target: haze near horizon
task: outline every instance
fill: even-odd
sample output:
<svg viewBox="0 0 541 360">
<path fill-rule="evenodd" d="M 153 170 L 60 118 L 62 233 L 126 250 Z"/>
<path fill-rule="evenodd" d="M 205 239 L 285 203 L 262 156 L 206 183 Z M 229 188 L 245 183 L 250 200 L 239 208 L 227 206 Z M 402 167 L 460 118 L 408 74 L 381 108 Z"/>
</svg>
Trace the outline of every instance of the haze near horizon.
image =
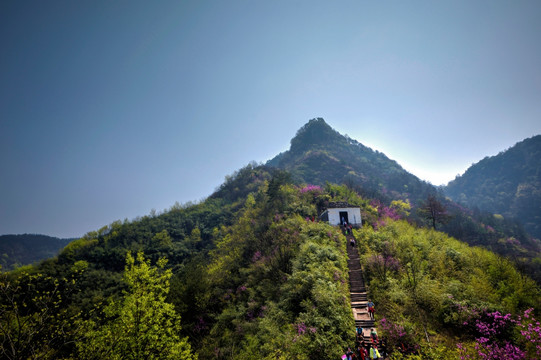
<svg viewBox="0 0 541 360">
<path fill-rule="evenodd" d="M 167 1 L 151 4 L 142 1 L 114 2 L 29 1 L 0 3 L 0 36 L 3 50 L 0 55 L 0 162 L 2 169 L 0 201 L 0 234 L 37 233 L 61 237 L 76 237 L 120 219 L 132 219 L 173 205 L 204 198 L 223 182 L 224 177 L 252 161 L 264 162 L 289 148 L 289 142 L 299 128 L 312 118 L 321 117 L 335 130 L 387 155 L 413 174 L 436 185 L 445 184 L 483 158 L 494 155 L 527 138 L 541 133 L 541 45 L 539 41 L 541 5 L 538 1 L 503 2 L 454 1 L 449 3 L 344 1 L 336 4 L 324 1 L 268 2 L 233 1 L 225 2 Z"/>
</svg>

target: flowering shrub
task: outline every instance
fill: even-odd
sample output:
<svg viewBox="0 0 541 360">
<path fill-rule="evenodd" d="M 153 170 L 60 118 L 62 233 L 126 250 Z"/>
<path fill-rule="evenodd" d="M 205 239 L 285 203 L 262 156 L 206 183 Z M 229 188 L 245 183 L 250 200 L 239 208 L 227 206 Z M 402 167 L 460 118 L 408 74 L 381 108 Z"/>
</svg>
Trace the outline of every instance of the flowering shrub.
<svg viewBox="0 0 541 360">
<path fill-rule="evenodd" d="M 316 193 L 318 194 L 322 192 L 322 190 L 320 186 L 314 185 L 309 184 L 302 188 L 301 188 L 300 192 L 304 194 L 304 193 L 311 192 L 316 194 Z"/>
<path fill-rule="evenodd" d="M 518 318 L 517 324 L 520 329 L 520 333 L 524 338 L 526 343 L 525 346 L 529 353 L 536 353 L 537 358 L 541 358 L 541 329 L 540 322 L 531 316 L 532 307 L 524 312 L 524 316 Z"/>
<path fill-rule="evenodd" d="M 258 261 L 260 258 L 261 260 L 262 255 L 261 251 L 257 250 L 259 251 L 256 251 L 252 257 L 252 262 L 254 263 Z"/>
<path fill-rule="evenodd" d="M 200 333 L 208 329 L 208 325 L 206 321 L 204 320 L 202 316 L 199 316 L 194 326 L 194 332 L 199 333 Z"/>
<path fill-rule="evenodd" d="M 384 204 L 377 200 L 372 200 L 370 204 L 372 206 L 377 209 L 381 218 L 389 218 L 393 220 L 399 220 L 401 217 L 395 209 L 390 207 L 385 206 Z"/>
<path fill-rule="evenodd" d="M 297 333 L 297 334 L 302 335 L 306 332 L 306 326 L 304 322 L 302 322 L 300 323 L 295 325 L 295 326 Z"/>
<path fill-rule="evenodd" d="M 510 237 L 506 239 L 506 243 L 510 245 L 521 245 L 520 241 L 513 237 Z"/>
<path fill-rule="evenodd" d="M 473 345 L 473 349 L 461 344 L 457 344 L 461 359 L 488 359 L 486 360 L 507 359 L 515 360 L 522 359 L 536 359 L 541 358 L 541 330 L 540 323 L 531 316 L 533 309 L 525 310 L 523 318 L 519 316 L 517 320 L 512 319 L 511 314 L 502 315 L 499 311 L 482 314 L 480 319 L 475 320 L 475 327 L 477 331 L 477 336 Z M 512 330 L 520 329 L 513 343 L 511 334 Z"/>
<path fill-rule="evenodd" d="M 368 258 L 367 263 L 370 270 L 375 276 L 384 281 L 387 279 L 387 273 L 390 271 L 397 272 L 400 268 L 400 264 L 399 260 L 390 255 L 384 255 L 376 254 L 378 255 L 373 255 Z"/>
<path fill-rule="evenodd" d="M 382 332 L 385 337 L 387 338 L 388 344 L 394 347 L 398 346 L 400 344 L 405 342 L 406 333 L 403 326 L 396 324 L 385 318 L 383 318 L 377 323 Z"/>
<path fill-rule="evenodd" d="M 373 228 L 377 230 L 387 225 L 386 219 L 400 220 L 402 217 L 399 212 L 396 208 L 386 206 L 378 200 L 372 200 L 370 204 L 373 208 L 377 209 L 379 217 L 376 221 L 372 223 Z"/>
<path fill-rule="evenodd" d="M 494 311 L 496 312 L 487 313 L 482 317 L 487 318 L 482 320 L 480 319 L 476 320 L 476 327 L 479 333 L 483 336 L 488 337 L 493 336 L 491 337 L 501 336 L 508 332 L 510 327 L 512 327 L 516 322 L 511 318 L 511 314 L 502 315 L 499 311 Z"/>
</svg>

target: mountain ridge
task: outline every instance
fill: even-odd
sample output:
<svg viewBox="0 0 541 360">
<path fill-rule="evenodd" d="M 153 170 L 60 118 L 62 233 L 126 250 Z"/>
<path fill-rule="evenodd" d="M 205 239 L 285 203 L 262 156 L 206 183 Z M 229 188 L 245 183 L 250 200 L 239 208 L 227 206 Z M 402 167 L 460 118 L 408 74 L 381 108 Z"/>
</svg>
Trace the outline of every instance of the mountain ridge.
<svg viewBox="0 0 541 360">
<path fill-rule="evenodd" d="M 457 202 L 507 217 L 520 219 L 528 231 L 537 238 L 541 240 L 541 134 L 523 140 L 494 156 L 488 156 L 469 167 L 463 175 L 457 177 L 443 188 L 446 195 Z"/>
<path fill-rule="evenodd" d="M 435 187 L 407 171 L 396 161 L 389 158 L 383 153 L 372 149 L 351 138 L 336 131 L 322 118 L 313 118 L 299 129 L 291 140 L 290 148 L 267 161 L 266 166 L 287 171 L 297 183 L 325 185 L 327 182 L 347 185 L 364 196 L 378 199 L 388 204 L 395 200 L 408 201 L 414 210 L 423 204 L 429 194 L 440 194 L 440 200 L 444 201 L 442 191 L 443 187 Z M 222 198 L 231 201 L 243 198 L 253 191 L 265 181 L 270 181 L 271 174 L 265 169 L 257 170 L 256 165 L 235 172 L 236 182 L 225 181 L 208 199 Z M 481 229 L 480 224 L 496 227 L 495 223 L 486 216 L 484 221 L 476 220 L 469 215 L 456 216 L 461 210 L 456 206 L 449 203 L 448 207 L 454 212 L 456 219 L 442 228 L 449 234 L 464 240 L 471 244 L 487 246 L 493 249 L 499 238 L 475 231 L 471 232 L 473 228 Z M 538 245 L 527 241 L 520 229 L 505 236 L 515 238 L 532 251 L 538 251 Z M 422 219 L 412 210 L 411 218 L 421 224 Z M 505 253 L 507 248 L 497 245 L 498 253 Z M 471 220 L 475 225 L 464 225 Z M 468 228 L 469 233 L 464 232 L 463 228 Z M 503 213 L 506 218 L 509 214 Z M 206 233 L 207 238 L 211 235 Z"/>
<path fill-rule="evenodd" d="M 415 184 L 399 182 L 413 179 L 383 155 L 364 149 L 353 140 L 329 130 L 324 123 L 315 121 L 293 139 L 293 151 L 281 155 L 276 161 L 293 171 L 253 163 L 235 172 L 209 197 L 197 204 L 175 205 L 166 211 L 122 222 L 117 221 L 70 243 L 56 257 L 0 277 L 0 287 L 17 306 L 0 301 L 0 314 L 40 320 L 23 328 L 11 327 L 9 337 L 0 338 L 0 347 L 22 332 L 22 339 L 3 349 L 25 355 L 16 358 L 30 358 L 30 352 L 50 351 L 52 358 L 94 359 L 101 354 L 142 346 L 155 350 L 156 339 L 177 343 L 189 339 L 191 347 L 200 359 L 263 358 L 328 359 L 339 358 L 344 350 L 355 344 L 353 312 L 348 284 L 355 280 L 349 274 L 347 254 L 359 252 L 358 262 L 366 271 L 366 285 L 377 308 L 376 317 L 378 330 L 391 351 L 402 357 L 414 352 L 422 358 L 457 358 L 457 344 L 463 344 L 475 354 L 477 333 L 467 322 L 485 321 L 496 312 L 516 317 L 528 309 L 540 307 L 540 290 L 533 280 L 518 271 L 513 263 L 491 251 L 457 240 L 431 226 L 417 226 L 405 201 L 384 201 L 359 195 L 355 188 L 365 190 L 375 183 L 374 192 L 386 200 L 406 198 Z M 484 218 L 447 201 L 461 217 L 451 226 L 487 248 L 503 239 L 506 251 L 521 255 L 520 233 L 511 239 L 502 238 L 507 223 L 489 214 Z M 321 209 L 330 202 L 344 202 L 360 207 L 364 225 L 350 232 L 358 240 L 354 248 L 348 243 L 341 228 L 317 219 Z M 343 184 L 310 185 L 301 179 L 330 176 L 349 181 L 353 187 Z M 517 325 L 512 343 L 533 354 L 529 344 Z M 155 322 L 158 318 L 148 315 L 166 311 L 175 322 Z M 141 333 L 134 333 L 131 319 L 140 318 Z M 189 346 L 183 358 L 192 358 Z M 180 358 L 160 353 L 160 358 Z M 427 184 L 428 191 L 438 190 Z M 136 268 L 133 255 L 137 253 Z"/>
<path fill-rule="evenodd" d="M 0 263 L 3 269 L 10 270 L 22 265 L 28 265 L 57 255 L 61 249 L 74 239 L 63 239 L 40 234 L 8 234 L 4 235 L 0 235 Z"/>
</svg>

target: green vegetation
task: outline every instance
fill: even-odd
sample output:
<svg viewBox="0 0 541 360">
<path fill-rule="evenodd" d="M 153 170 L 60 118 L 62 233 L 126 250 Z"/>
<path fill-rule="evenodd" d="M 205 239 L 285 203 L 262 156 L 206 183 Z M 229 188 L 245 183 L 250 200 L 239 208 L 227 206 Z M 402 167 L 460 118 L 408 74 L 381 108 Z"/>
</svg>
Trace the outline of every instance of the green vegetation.
<svg viewBox="0 0 541 360">
<path fill-rule="evenodd" d="M 473 246 L 480 246 L 501 255 L 513 262 L 523 272 L 541 284 L 541 242 L 527 234 L 522 225 L 515 220 L 505 218 L 500 215 L 495 215 L 491 213 L 470 210 L 454 203 L 447 202 L 447 216 L 446 223 L 439 227 L 440 230 Z"/>
<path fill-rule="evenodd" d="M 28 265 L 38 262 L 42 260 L 56 256 L 64 246 L 74 239 L 61 239 L 44 235 L 25 234 L 21 235 L 0 235 L 0 266 L 6 270 L 13 269 L 19 266 Z"/>
<path fill-rule="evenodd" d="M 76 269 L 61 278 L 56 278 L 37 273 L 29 266 L 9 273 L 0 273 L 0 355 L 2 359 L 55 359 L 59 349 L 66 346 L 74 339 L 69 336 L 77 331 L 73 321 L 79 316 L 66 307 L 65 299 L 73 292 L 75 282 L 81 272 Z"/>
<path fill-rule="evenodd" d="M 347 269 L 345 254 L 345 238 L 327 225 L 308 221 L 296 214 L 275 214 L 271 221 L 262 221 L 261 215 L 268 209 L 254 207 L 253 197 L 249 197 L 243 215 L 236 226 L 223 232 L 215 250 L 211 252 L 208 273 L 213 289 L 213 298 L 219 298 L 223 309 L 216 317 L 217 322 L 210 328 L 210 336 L 204 340 L 201 355 L 206 358 L 217 357 L 287 359 L 325 359 L 338 357 L 351 339 L 347 329 L 353 329 L 353 320 L 348 300 Z M 281 195 L 293 194 L 299 190 L 286 186 L 281 189 Z M 293 195 L 291 206 L 302 206 Z M 284 209 L 287 213 L 293 209 Z"/>
<path fill-rule="evenodd" d="M 170 270 L 163 270 L 167 261 L 163 258 L 159 260 L 156 267 L 152 267 L 140 251 L 137 255 L 137 264 L 131 254 L 127 254 L 127 263 L 123 279 L 127 283 L 129 290 L 124 293 L 124 297 L 121 303 L 117 303 L 112 300 L 103 309 L 103 317 L 99 320 L 87 320 L 82 322 L 81 327 L 82 338 L 77 343 L 77 359 L 195 359 L 186 338 L 180 339 L 180 318 L 170 303 L 164 302 L 169 289 L 169 280 L 172 274 Z"/>
<path fill-rule="evenodd" d="M 2 351 L 7 354 L 14 334 L 26 334 L 18 352 L 10 358 L 137 358 L 142 354 L 163 359 L 183 351 L 185 358 L 190 358 L 189 345 L 183 340 L 187 335 L 194 352 L 201 358 L 253 358 L 257 352 L 259 358 L 330 358 L 339 356 L 352 339 L 353 321 L 348 299 L 345 239 L 337 230 L 327 225 L 309 220 L 317 216 L 317 209 L 332 197 L 319 189 L 305 191 L 291 183 L 287 173 L 250 165 L 227 179 L 214 195 L 202 203 L 184 206 L 176 205 L 162 214 L 154 214 L 131 221 L 116 222 L 71 243 L 56 258 L 45 261 L 38 266 L 3 274 L 3 288 L 8 296 L 2 298 L 0 314 L 6 319 L 23 319 L 5 321 L 2 335 Z M 337 196 L 353 195 L 347 188 L 328 185 Z M 131 253 L 139 254 L 134 261 Z"/>
<path fill-rule="evenodd" d="M 329 201 L 345 201 L 361 207 L 365 227 L 355 231 L 372 299 L 376 302 L 378 327 L 397 357 L 405 356 L 396 347 L 431 358 L 458 358 L 458 342 L 465 353 L 481 345 L 471 324 L 497 311 L 516 317 L 530 308 L 539 309 L 540 290 L 533 281 L 516 270 L 512 263 L 486 250 L 471 247 L 440 232 L 426 229 L 400 219 L 410 215 L 411 209 L 408 200 L 395 200 L 389 207 L 380 201 L 365 198 L 345 185 L 308 186 L 294 184 L 285 172 L 249 165 L 229 178 L 213 196 L 201 203 L 183 206 L 177 205 L 162 214 L 154 214 L 132 221 L 116 222 L 69 244 L 58 257 L 11 273 L 3 273 L 1 288 L 4 294 L 0 305 L 2 350 L 6 358 L 23 359 L 101 358 L 126 359 L 144 358 L 255 359 L 322 359 L 339 358 L 346 347 L 353 344 L 354 323 L 350 307 L 345 237 L 335 228 L 317 221 L 317 215 Z M 535 354 L 535 346 L 516 335 L 509 341 L 526 354 Z"/>
<path fill-rule="evenodd" d="M 474 207 L 496 214 L 500 214 L 507 218 L 513 218 L 520 219 L 527 231 L 541 240 L 541 134 L 518 143 L 511 148 L 495 156 L 488 157 L 471 166 L 464 174 L 448 184 L 445 188 L 445 193 L 454 200 L 467 206 Z"/>
<path fill-rule="evenodd" d="M 536 217 L 541 216 L 537 207 L 541 204 L 534 190 L 541 181 L 539 177 L 540 137 L 529 139 L 495 158 L 487 158 L 471 169 L 461 178 L 454 181 L 447 187 L 438 189 L 410 174 L 383 154 L 368 148 L 347 136 L 343 136 L 332 129 L 323 119 L 319 118 L 311 120 L 299 130 L 292 140 L 290 149 L 269 161 L 267 165 L 289 171 L 295 181 L 324 186 L 327 182 L 344 184 L 365 198 L 374 199 L 388 208 L 393 201 L 408 202 L 408 219 L 422 226 L 431 226 L 472 245 L 484 247 L 510 259 L 526 273 L 541 284 L 541 241 L 533 238 L 523 229 L 523 222 L 528 230 L 540 223 Z M 444 196 L 443 190 L 455 200 L 464 202 L 466 193 L 471 199 L 466 204 L 475 210 L 457 204 Z M 480 204 L 489 204 L 496 198 L 501 207 L 485 207 Z M 520 214 L 511 212 L 520 204 L 524 205 Z M 516 193 L 521 196 L 519 201 L 512 200 Z M 494 217 L 493 213 L 500 214 L 501 219 Z M 480 211 L 476 206 L 489 211 Z"/>
<path fill-rule="evenodd" d="M 387 218 L 376 230 L 368 226 L 355 232 L 366 269 L 371 295 L 378 308 L 377 320 L 391 346 L 415 349 L 425 358 L 438 359 L 457 358 L 457 342 L 461 343 L 470 350 L 475 348 L 476 329 L 471 327 L 488 314 L 498 312 L 502 314 L 517 314 L 529 308 L 539 309 L 541 302 L 540 290 L 533 281 L 519 273 L 510 262 L 484 249 L 471 247 L 440 232 L 416 227 L 404 221 Z M 508 341 L 526 348 L 523 337 L 517 332 Z M 535 349 L 530 349 L 529 358 L 536 358 Z M 463 354 L 473 354 L 472 350 Z"/>
<path fill-rule="evenodd" d="M 389 159 L 332 130 L 322 119 L 315 119 L 302 128 L 292 142 L 291 150 L 268 162 L 283 169 L 251 164 L 232 175 L 208 199 L 196 204 L 177 204 L 161 214 L 154 213 L 137 219 L 115 222 L 70 243 L 55 258 L 0 274 L 0 352 L 5 359 L 171 359 L 337 359 L 354 342 L 354 323 L 349 299 L 346 239 L 337 229 L 317 219 L 329 202 L 344 201 L 361 208 L 363 228 L 354 230 L 371 298 L 375 301 L 378 332 L 386 338 L 393 358 L 465 359 L 492 358 L 532 359 L 541 357 L 541 329 L 536 325 L 541 299 L 539 285 L 526 274 L 541 275 L 538 244 L 520 225 L 504 216 L 469 210 L 444 198 L 440 192 L 410 175 Z M 486 248 L 507 255 L 502 258 Z M 332 184 L 329 178 L 348 185 Z M 306 178 L 322 181 L 313 185 Z"/>
</svg>

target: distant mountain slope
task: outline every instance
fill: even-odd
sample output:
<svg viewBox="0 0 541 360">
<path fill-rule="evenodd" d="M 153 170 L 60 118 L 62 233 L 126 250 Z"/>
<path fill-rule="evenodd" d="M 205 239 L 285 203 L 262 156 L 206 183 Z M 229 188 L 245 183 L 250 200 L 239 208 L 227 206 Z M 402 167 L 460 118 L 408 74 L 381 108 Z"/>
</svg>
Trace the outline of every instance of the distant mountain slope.
<svg viewBox="0 0 541 360">
<path fill-rule="evenodd" d="M 62 248 L 66 246 L 72 239 L 62 239 L 45 235 L 29 234 L 21 235 L 0 235 L 0 264 L 4 270 L 9 270 L 18 266 L 31 264 L 42 260 L 56 256 Z"/>
<path fill-rule="evenodd" d="M 321 117 L 311 120 L 300 129 L 291 141 L 291 145 L 289 150 L 280 154 L 266 163 L 268 165 L 289 171 L 296 180 L 307 183 L 318 184 L 323 184 L 327 181 L 334 183 L 343 183 L 360 186 L 364 194 L 371 196 L 375 195 L 388 197 L 388 199 L 407 198 L 414 202 L 426 198 L 427 194 L 434 191 L 434 187 L 406 171 L 395 161 L 388 158 L 385 154 L 375 151 L 348 137 L 340 134 L 329 126 Z"/>
<path fill-rule="evenodd" d="M 472 207 L 509 217 L 517 218 L 523 223 L 526 230 L 534 236 L 541 239 L 541 134 L 518 143 L 511 148 L 495 156 L 485 158 L 472 166 L 461 176 L 450 182 L 445 188 L 446 195 L 456 201 Z"/>
</svg>

